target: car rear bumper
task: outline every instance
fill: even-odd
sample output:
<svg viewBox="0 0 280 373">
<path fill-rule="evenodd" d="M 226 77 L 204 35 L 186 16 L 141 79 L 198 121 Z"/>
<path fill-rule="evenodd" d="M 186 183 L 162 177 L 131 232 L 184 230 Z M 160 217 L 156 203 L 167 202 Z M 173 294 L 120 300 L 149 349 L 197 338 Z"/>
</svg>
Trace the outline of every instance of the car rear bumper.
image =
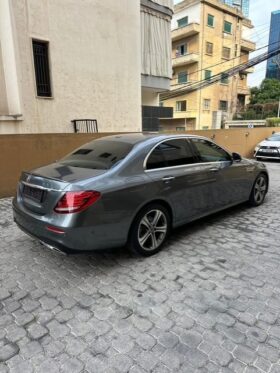
<svg viewBox="0 0 280 373">
<path fill-rule="evenodd" d="M 21 210 L 15 199 L 13 202 L 13 211 L 14 221 L 23 232 L 36 239 L 51 249 L 57 250 L 67 254 L 74 253 L 79 253 L 121 246 L 125 243 L 121 239 L 119 240 L 111 241 L 109 235 L 109 228 L 107 236 L 98 232 L 100 230 L 104 233 L 105 226 L 99 229 L 92 227 L 80 227 L 62 228 L 63 233 L 56 233 L 47 229 L 51 224 L 44 222 Z M 61 229 L 61 227 L 53 227 L 56 228 Z"/>
</svg>

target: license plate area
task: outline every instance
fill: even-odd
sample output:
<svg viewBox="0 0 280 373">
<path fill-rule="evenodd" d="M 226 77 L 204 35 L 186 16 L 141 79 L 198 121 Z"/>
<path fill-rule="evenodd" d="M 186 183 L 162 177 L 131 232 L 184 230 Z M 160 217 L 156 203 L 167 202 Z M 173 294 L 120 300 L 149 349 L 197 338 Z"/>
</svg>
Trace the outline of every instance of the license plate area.
<svg viewBox="0 0 280 373">
<path fill-rule="evenodd" d="M 260 152 L 269 153 L 277 153 L 279 152 L 275 149 L 268 149 L 262 148 L 264 149 L 260 149 Z"/>
<path fill-rule="evenodd" d="M 24 197 L 26 197 L 32 200 L 40 203 L 43 201 L 44 197 L 44 191 L 40 189 L 33 187 L 27 186 L 29 185 L 24 185 L 23 189 L 23 193 Z"/>
</svg>

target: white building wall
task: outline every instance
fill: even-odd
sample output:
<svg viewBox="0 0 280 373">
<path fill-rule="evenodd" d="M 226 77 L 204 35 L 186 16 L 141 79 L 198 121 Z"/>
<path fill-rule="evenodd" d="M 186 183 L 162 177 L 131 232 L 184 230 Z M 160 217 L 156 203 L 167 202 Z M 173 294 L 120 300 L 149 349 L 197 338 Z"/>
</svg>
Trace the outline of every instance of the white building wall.
<svg viewBox="0 0 280 373">
<path fill-rule="evenodd" d="M 156 92 L 152 90 L 142 88 L 142 105 L 145 106 L 159 106 L 159 94 Z"/>
<path fill-rule="evenodd" d="M 73 119 L 86 118 L 97 119 L 100 132 L 107 131 L 141 131 L 141 65 L 140 24 L 140 5 L 138 1 L 124 0 L 85 0 L 81 1 L 73 0 L 0 0 L 9 2 L 11 10 L 16 59 L 12 59 L 11 63 L 16 62 L 22 107 L 23 121 L 4 121 L 0 119 L 0 133 L 73 132 L 70 122 Z M 51 75 L 53 98 L 37 98 L 34 72 L 32 48 L 32 38 L 49 41 Z M 3 54 L 2 36 L 0 42 Z M 0 22 L 4 21 L 0 13 Z"/>
<path fill-rule="evenodd" d="M 200 23 L 200 14 L 201 4 L 199 3 L 191 5 L 187 8 L 183 9 L 177 13 L 174 14 L 171 23 L 171 30 L 177 29 L 178 28 L 178 24 L 177 23 L 178 19 L 184 18 L 184 17 L 188 16 L 188 23 Z"/>
<path fill-rule="evenodd" d="M 254 39 L 252 38 L 254 37 L 252 37 L 254 33 L 255 33 L 254 28 L 250 28 L 243 24 L 242 25 L 242 34 L 241 34 L 243 39 L 250 40 Z"/>
</svg>

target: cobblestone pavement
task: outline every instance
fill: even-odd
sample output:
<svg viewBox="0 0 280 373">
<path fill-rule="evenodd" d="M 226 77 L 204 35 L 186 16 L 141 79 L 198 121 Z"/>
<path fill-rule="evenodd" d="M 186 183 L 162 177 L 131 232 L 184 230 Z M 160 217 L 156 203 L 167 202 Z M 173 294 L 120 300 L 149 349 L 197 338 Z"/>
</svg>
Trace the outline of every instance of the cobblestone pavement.
<svg viewBox="0 0 280 373">
<path fill-rule="evenodd" d="M 271 188 L 265 204 L 259 208 L 237 207 L 176 230 L 164 251 L 153 257 L 144 259 L 132 256 L 123 249 L 84 256 L 64 256 L 46 250 L 19 230 L 12 221 L 10 199 L 1 199 L 0 207 L 0 372 L 44 372 L 48 373 L 65 372 L 69 373 L 84 372 L 129 372 L 133 373 L 148 372 L 214 372 L 229 373 L 280 372 L 280 221 L 280 163 L 269 163 L 271 178 Z"/>
</svg>

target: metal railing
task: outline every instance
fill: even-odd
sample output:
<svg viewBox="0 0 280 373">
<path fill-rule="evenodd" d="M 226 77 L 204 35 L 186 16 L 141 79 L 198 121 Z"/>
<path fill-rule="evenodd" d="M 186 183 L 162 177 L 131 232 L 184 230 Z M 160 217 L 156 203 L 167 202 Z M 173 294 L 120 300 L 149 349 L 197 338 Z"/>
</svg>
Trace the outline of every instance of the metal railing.
<svg viewBox="0 0 280 373">
<path fill-rule="evenodd" d="M 94 133 L 98 132 L 98 127 L 97 120 L 95 119 L 76 119 L 71 121 L 72 125 L 73 123 L 74 132 L 77 133 Z"/>
</svg>

